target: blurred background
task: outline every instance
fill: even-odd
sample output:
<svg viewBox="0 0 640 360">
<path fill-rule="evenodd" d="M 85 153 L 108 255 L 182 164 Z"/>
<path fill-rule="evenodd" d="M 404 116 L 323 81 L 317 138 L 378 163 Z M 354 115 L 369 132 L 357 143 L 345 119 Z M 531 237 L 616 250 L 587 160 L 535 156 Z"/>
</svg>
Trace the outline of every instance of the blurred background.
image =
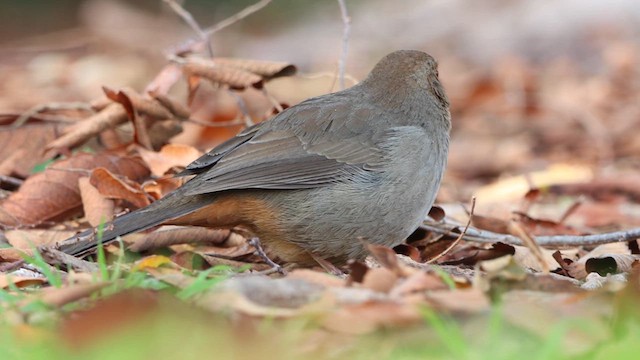
<svg viewBox="0 0 640 360">
<path fill-rule="evenodd" d="M 439 60 L 441 77 L 451 100 L 454 125 L 449 169 L 440 201 L 466 201 L 480 187 L 504 177 L 563 167 L 562 176 L 578 179 L 595 176 L 628 176 L 632 183 L 636 180 L 640 151 L 637 130 L 640 123 L 640 78 L 639 74 L 640 2 L 619 0 L 484 0 L 406 0 L 401 2 L 345 0 L 352 21 L 346 68 L 349 85 L 366 75 L 376 61 L 390 51 L 407 48 L 424 50 Z M 0 2 L 0 112 L 21 112 L 38 104 L 56 101 L 86 101 L 102 96 L 101 86 L 130 86 L 141 91 L 166 63 L 166 54 L 195 34 L 166 4 L 159 0 L 116 1 L 110 0 L 29 1 Z M 308 97 L 337 90 L 336 76 L 342 45 L 343 25 L 338 1 L 275 0 L 261 10 L 212 36 L 214 56 L 287 61 L 299 67 L 298 76 L 271 81 L 266 87 L 281 102 L 292 105 Z M 190 0 L 182 3 L 204 29 L 232 15 L 256 1 L 222 1 Z M 236 118 L 238 110 L 236 100 L 225 95 L 213 100 L 216 115 L 207 114 L 208 120 Z M 202 128 L 194 128 L 173 139 L 206 148 L 222 140 L 214 136 L 202 138 Z M 261 121 L 268 103 L 261 97 L 242 94 L 255 121 Z M 184 96 L 184 85 L 174 90 L 175 96 Z M 229 137 L 238 129 L 231 129 L 218 137 Z"/>
</svg>

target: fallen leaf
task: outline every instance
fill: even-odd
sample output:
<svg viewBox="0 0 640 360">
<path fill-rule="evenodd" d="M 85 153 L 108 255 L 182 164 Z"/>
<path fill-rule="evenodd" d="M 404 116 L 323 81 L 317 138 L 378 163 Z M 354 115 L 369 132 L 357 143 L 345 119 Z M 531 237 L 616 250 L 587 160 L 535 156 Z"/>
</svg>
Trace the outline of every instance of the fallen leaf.
<svg viewBox="0 0 640 360">
<path fill-rule="evenodd" d="M 70 158 L 54 163 L 43 172 L 34 175 L 27 179 L 17 192 L 12 194 L 0 204 L 0 224 L 5 227 L 33 225 L 64 218 L 79 213 L 82 205 L 80 193 L 78 186 L 78 179 L 89 174 L 90 169 L 97 167 L 103 167 L 116 174 L 128 177 L 135 180 L 147 177 L 149 173 L 139 157 L 120 157 L 106 153 L 96 155 L 83 153 L 79 153 Z"/>
</svg>

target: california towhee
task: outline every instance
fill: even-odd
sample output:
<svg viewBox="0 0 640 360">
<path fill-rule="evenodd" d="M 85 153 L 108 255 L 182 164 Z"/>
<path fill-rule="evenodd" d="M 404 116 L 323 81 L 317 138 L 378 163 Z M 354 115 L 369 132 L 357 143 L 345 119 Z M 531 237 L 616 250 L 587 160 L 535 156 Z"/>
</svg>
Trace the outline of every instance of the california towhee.
<svg viewBox="0 0 640 360">
<path fill-rule="evenodd" d="M 364 81 L 346 90 L 309 99 L 285 110 L 273 118 L 248 128 L 188 165 L 178 176 L 197 175 L 176 190 L 146 207 L 120 217 L 106 225 L 102 238 L 103 243 L 112 241 L 118 236 L 164 224 L 189 225 L 223 228 L 242 226 L 258 237 L 272 252 L 284 261 L 307 265 L 315 263 L 311 254 L 339 265 L 350 259 L 361 259 L 367 254 L 362 241 L 391 247 L 400 243 L 418 227 L 434 202 L 447 160 L 450 125 L 449 101 L 438 78 L 437 62 L 423 51 L 395 51 L 383 58 Z M 63 252 L 79 256 L 88 254 L 96 248 L 94 232 L 91 228 L 64 242 L 60 247 Z"/>
</svg>

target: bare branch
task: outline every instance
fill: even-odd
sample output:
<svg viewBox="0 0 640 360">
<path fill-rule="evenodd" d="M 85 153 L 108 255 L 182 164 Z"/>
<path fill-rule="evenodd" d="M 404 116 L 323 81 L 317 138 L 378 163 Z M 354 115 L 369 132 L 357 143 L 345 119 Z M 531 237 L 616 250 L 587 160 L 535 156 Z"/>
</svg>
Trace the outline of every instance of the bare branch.
<svg viewBox="0 0 640 360">
<path fill-rule="evenodd" d="M 166 4 L 170 6 L 172 10 L 182 18 L 196 33 L 202 41 L 206 44 L 208 53 L 210 57 L 213 57 L 213 52 L 210 41 L 210 34 L 202 30 L 202 29 L 190 13 L 174 0 L 163 0 Z"/>
<path fill-rule="evenodd" d="M 640 228 L 636 228 L 627 230 L 600 234 L 578 236 L 574 235 L 537 236 L 535 239 L 538 245 L 551 247 L 552 246 L 560 247 L 581 246 L 592 246 L 617 242 L 626 242 L 640 239 Z M 513 245 L 523 245 L 522 241 L 518 238 L 514 236 L 506 234 L 502 234 L 470 227 L 468 228 L 464 237 L 464 240 L 485 243 L 492 243 L 501 242 Z M 423 227 L 428 230 L 440 234 L 450 235 L 452 231 L 465 225 L 449 222 L 437 222 L 427 219 L 423 223 Z"/>
<path fill-rule="evenodd" d="M 341 54 L 338 65 L 338 69 L 339 87 L 342 91 L 345 87 L 345 73 L 346 61 L 348 49 L 348 44 L 350 32 L 351 24 L 351 19 L 347 11 L 345 0 L 337 0 L 340 8 L 343 25 L 342 48 Z"/>
<path fill-rule="evenodd" d="M 95 113 L 89 104 L 84 102 L 71 102 L 67 103 L 55 102 L 50 103 L 37 105 L 26 111 L 17 118 L 11 126 L 15 128 L 22 126 L 30 118 L 42 112 L 48 111 L 71 110 L 81 110 L 86 111 L 90 113 Z"/>
<path fill-rule="evenodd" d="M 221 30 L 235 23 L 256 12 L 260 10 L 269 4 L 273 0 L 262 0 L 258 2 L 245 8 L 239 12 L 204 30 L 204 31 L 207 36 L 211 36 L 212 34 Z"/>
</svg>

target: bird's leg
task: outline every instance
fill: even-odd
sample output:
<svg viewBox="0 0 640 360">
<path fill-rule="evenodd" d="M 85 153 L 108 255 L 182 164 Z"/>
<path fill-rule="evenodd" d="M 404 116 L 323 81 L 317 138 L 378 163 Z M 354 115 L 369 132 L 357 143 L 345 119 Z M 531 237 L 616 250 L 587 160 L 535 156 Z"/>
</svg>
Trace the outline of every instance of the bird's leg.
<svg viewBox="0 0 640 360">
<path fill-rule="evenodd" d="M 261 245 L 259 238 L 255 237 L 251 237 L 248 241 L 248 244 L 252 246 L 256 249 L 255 254 L 260 257 L 263 261 L 272 268 L 266 271 L 269 273 L 277 272 L 283 275 L 286 275 L 286 272 L 282 266 L 276 263 L 268 257 Z"/>
<path fill-rule="evenodd" d="M 333 275 L 339 276 L 343 276 L 345 275 L 343 271 L 337 267 L 332 263 L 321 257 L 315 254 L 311 253 L 310 254 L 311 256 L 324 270 Z"/>
</svg>

